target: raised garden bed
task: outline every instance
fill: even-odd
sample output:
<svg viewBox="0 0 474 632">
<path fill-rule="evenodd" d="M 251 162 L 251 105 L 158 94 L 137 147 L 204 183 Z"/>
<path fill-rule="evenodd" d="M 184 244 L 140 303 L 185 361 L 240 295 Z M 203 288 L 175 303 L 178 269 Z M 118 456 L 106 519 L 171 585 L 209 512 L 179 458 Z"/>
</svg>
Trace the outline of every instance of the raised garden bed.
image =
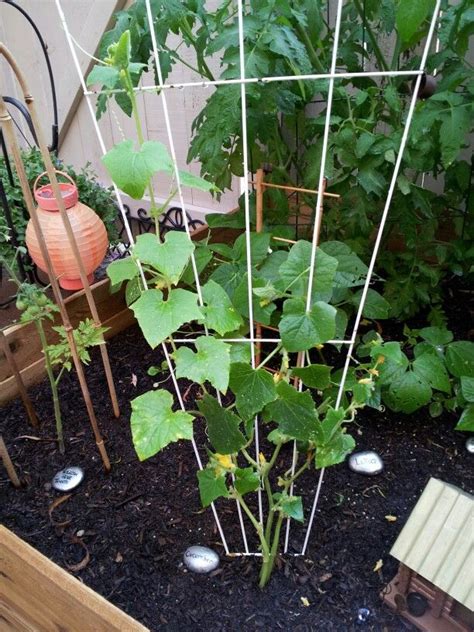
<svg viewBox="0 0 474 632">
<path fill-rule="evenodd" d="M 426 410 L 409 416 L 365 409 L 352 429 L 359 448 L 373 448 L 381 454 L 386 466 L 383 474 L 370 479 L 350 472 L 344 463 L 327 473 L 308 553 L 304 558 L 285 556 L 266 590 L 255 589 L 259 564 L 251 558 L 225 558 L 210 511 L 201 508 L 197 487 L 194 455 L 188 442 L 170 446 L 160 455 L 140 464 L 132 447 L 129 422 L 129 400 L 150 388 L 157 379 L 146 375 L 147 366 L 160 364 L 161 352 L 151 351 L 135 326 L 114 337 L 109 344 L 122 412 L 120 419 L 112 420 L 98 361 L 86 370 L 113 467 L 110 476 L 104 476 L 82 408 L 79 388 L 74 375 L 67 375 L 61 385 L 67 444 L 66 456 L 61 457 L 56 448 L 48 389 L 45 383 L 30 390 L 43 422 L 39 441 L 24 437 L 30 433 L 20 401 L 15 401 L 3 410 L 4 436 L 20 474 L 29 484 L 16 492 L 2 474 L 1 497 L 4 524 L 63 568 L 83 561 L 86 545 L 91 561 L 75 574 L 93 589 L 152 630 L 175 629 L 186 624 L 196 630 L 223 630 L 238 629 L 349 630 L 355 623 L 359 607 L 368 607 L 373 614 L 363 627 L 368 630 L 414 630 L 380 602 L 379 593 L 396 572 L 398 563 L 387 554 L 430 476 L 448 481 L 472 493 L 474 476 L 464 444 L 466 435 L 454 432 L 455 418 L 447 415 L 433 421 Z M 185 549 L 194 543 L 213 546 L 222 556 L 221 566 L 208 577 L 187 573 L 181 561 Z M 86 468 L 86 480 L 67 501 L 48 513 L 59 494 L 51 490 L 50 481 L 56 471 L 72 463 Z M 217 504 L 231 547 L 242 548 L 234 507 L 227 503 Z M 450 306 L 451 325 L 461 338 L 467 334 L 461 299 Z M 309 499 L 314 493 L 316 478 L 310 474 L 300 485 Z M 298 551 L 302 544 L 303 530 L 292 528 L 292 551 Z M 187 403 L 192 407 L 196 386 L 187 393 Z M 198 444 L 204 439 L 202 426 L 196 423 Z M 379 558 L 385 563 L 379 573 L 373 570 Z M 280 457 L 290 460 L 288 449 Z M 396 516 L 396 521 L 388 521 L 385 516 Z M 169 381 L 161 386 L 172 389 Z"/>
</svg>

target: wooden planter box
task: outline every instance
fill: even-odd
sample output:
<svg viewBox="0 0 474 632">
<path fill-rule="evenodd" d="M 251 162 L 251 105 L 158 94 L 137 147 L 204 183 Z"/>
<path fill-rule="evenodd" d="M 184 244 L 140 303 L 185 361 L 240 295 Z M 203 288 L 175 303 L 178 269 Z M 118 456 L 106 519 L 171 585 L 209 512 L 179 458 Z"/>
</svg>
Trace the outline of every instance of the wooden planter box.
<svg viewBox="0 0 474 632">
<path fill-rule="evenodd" d="M 98 594 L 41 554 L 0 524 L 0 629 L 6 632 L 149 632 L 149 630 Z"/>
</svg>

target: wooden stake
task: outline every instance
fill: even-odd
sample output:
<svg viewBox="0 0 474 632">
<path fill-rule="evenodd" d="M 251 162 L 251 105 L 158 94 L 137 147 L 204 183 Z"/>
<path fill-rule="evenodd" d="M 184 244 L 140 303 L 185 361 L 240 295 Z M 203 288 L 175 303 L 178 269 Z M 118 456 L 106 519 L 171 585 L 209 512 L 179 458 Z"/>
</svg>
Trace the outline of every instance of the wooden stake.
<svg viewBox="0 0 474 632">
<path fill-rule="evenodd" d="M 296 240 L 289 239 L 275 236 L 271 236 L 273 240 L 294 245 L 296 242 L 297 244 Z"/>
<path fill-rule="evenodd" d="M 314 190 L 303 188 L 285 185 L 281 185 L 270 183 L 262 182 L 261 186 L 264 188 L 271 188 L 285 190 L 292 192 L 299 192 L 313 194 L 318 194 L 318 190 Z M 331 198 L 338 199 L 341 197 L 339 194 L 330 193 L 323 191 L 323 196 Z M 258 185 L 257 181 L 250 181 L 250 184 L 257 186 Z"/>
<path fill-rule="evenodd" d="M 14 58 L 7 48 L 0 43 L 0 51 L 11 66 L 22 88 L 24 99 L 28 107 L 39 146 L 46 169 L 66 232 L 71 249 L 76 260 L 90 311 L 96 327 L 100 327 L 101 323 L 94 299 L 72 227 L 64 203 L 59 186 L 56 174 L 37 114 L 33 98 L 29 91 L 25 80 Z M 120 417 L 120 411 L 106 344 L 100 344 L 100 351 L 115 417 Z"/>
<path fill-rule="evenodd" d="M 22 377 L 10 348 L 7 338 L 3 330 L 0 331 L 2 346 L 4 353 L 11 371 L 13 375 L 24 406 L 32 426 L 39 429 L 39 421 L 30 398 L 29 397 L 24 383 Z"/>
<path fill-rule="evenodd" d="M 95 438 L 96 444 L 98 448 L 106 471 L 110 471 L 110 462 L 101 436 L 84 373 L 83 366 L 79 358 L 73 334 L 73 330 L 69 318 L 47 248 L 45 239 L 39 221 L 19 149 L 12 120 L 5 105 L 4 99 L 0 95 L 0 122 L 4 131 L 7 144 L 11 151 L 27 208 L 34 226 L 42 256 L 46 264 L 49 279 L 56 302 L 59 308 L 66 335 L 84 399 Z M 5 54 L 5 48 L 0 42 L 0 53 Z"/>
<path fill-rule="evenodd" d="M 12 461 L 10 457 L 6 446 L 2 436 L 0 434 L 0 456 L 3 462 L 3 464 L 7 472 L 8 476 L 14 487 L 19 488 L 21 487 L 21 484 Z"/>
</svg>

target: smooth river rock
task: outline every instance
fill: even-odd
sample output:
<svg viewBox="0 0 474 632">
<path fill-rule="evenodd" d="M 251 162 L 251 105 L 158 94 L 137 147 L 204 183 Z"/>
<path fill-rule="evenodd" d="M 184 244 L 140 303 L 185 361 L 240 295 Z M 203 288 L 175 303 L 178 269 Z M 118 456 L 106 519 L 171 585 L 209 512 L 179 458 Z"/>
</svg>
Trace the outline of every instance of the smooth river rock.
<svg viewBox="0 0 474 632">
<path fill-rule="evenodd" d="M 84 471 L 81 467 L 75 466 L 71 466 L 60 471 L 55 475 L 52 481 L 52 486 L 56 491 L 66 492 L 75 489 L 82 481 L 84 477 Z"/>
<path fill-rule="evenodd" d="M 184 563 L 188 569 L 196 573 L 208 573 L 216 569 L 219 565 L 219 555 L 210 548 L 196 545 L 188 548 L 183 555 Z"/>
<path fill-rule="evenodd" d="M 381 457 L 375 451 L 361 451 L 350 455 L 348 464 L 350 469 L 355 472 L 366 475 L 376 475 L 382 472 L 384 468 L 384 465 Z"/>
<path fill-rule="evenodd" d="M 474 436 L 470 436 L 466 441 L 465 445 L 466 449 L 469 453 L 474 454 Z"/>
</svg>

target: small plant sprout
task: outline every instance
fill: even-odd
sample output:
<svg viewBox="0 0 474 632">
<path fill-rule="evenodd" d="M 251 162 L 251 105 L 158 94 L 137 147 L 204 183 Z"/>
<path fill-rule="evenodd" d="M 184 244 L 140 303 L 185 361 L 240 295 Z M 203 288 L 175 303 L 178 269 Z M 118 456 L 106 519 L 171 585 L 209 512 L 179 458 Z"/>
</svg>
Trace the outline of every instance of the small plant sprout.
<svg viewBox="0 0 474 632">
<path fill-rule="evenodd" d="M 65 330 L 63 326 L 55 326 L 51 328 L 59 334 L 59 342 L 55 344 L 48 344 L 44 324 L 46 319 L 54 321 L 54 315 L 60 310 L 46 294 L 44 289 L 28 283 L 21 283 L 18 290 L 16 306 L 18 310 L 22 312 L 20 319 L 21 323 L 34 323 L 40 340 L 45 360 L 45 365 L 52 395 L 58 444 L 60 453 L 64 455 L 65 447 L 63 433 L 63 426 L 58 386 L 65 371 L 70 371 L 72 367 L 72 357 Z M 80 322 L 73 334 L 79 358 L 85 365 L 90 362 L 89 348 L 103 343 L 103 335 L 108 328 L 104 327 L 96 327 L 94 322 L 90 319 Z M 60 367 L 59 372 L 55 375 L 54 371 L 55 367 Z"/>
</svg>

